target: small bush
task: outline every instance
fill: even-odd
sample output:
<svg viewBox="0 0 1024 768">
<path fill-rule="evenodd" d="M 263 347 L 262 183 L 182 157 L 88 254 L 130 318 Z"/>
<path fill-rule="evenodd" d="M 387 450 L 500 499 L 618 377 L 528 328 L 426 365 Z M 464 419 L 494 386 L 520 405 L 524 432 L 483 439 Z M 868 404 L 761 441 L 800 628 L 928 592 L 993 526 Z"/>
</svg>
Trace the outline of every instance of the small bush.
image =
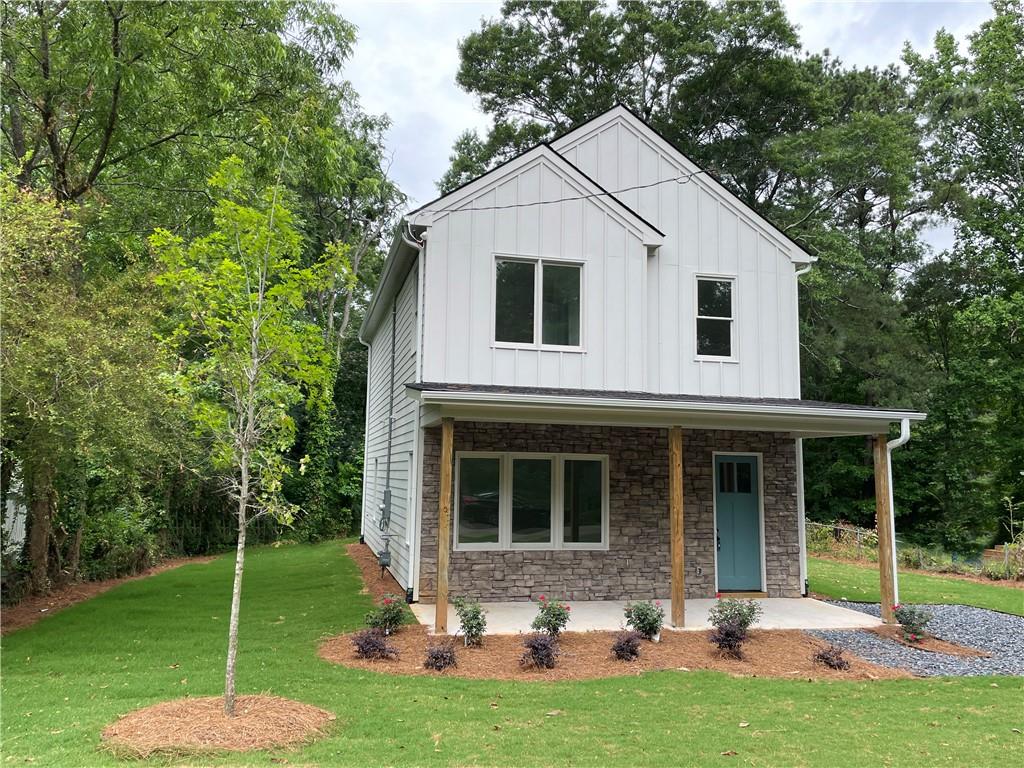
<svg viewBox="0 0 1024 768">
<path fill-rule="evenodd" d="M 380 606 L 366 614 L 365 623 L 369 628 L 382 630 L 384 634 L 391 634 L 396 631 L 404 619 L 403 599 L 394 595 L 386 595 L 382 600 Z"/>
<path fill-rule="evenodd" d="M 755 601 L 732 599 L 721 599 L 709 610 L 709 622 L 717 628 L 727 624 L 738 627 L 745 640 L 747 631 L 760 617 L 762 613 L 761 605 Z"/>
<path fill-rule="evenodd" d="M 905 639 L 911 642 L 919 642 L 924 636 L 926 627 L 932 618 L 931 614 L 919 608 L 912 606 L 894 605 L 894 614 L 897 621 L 902 627 Z"/>
<path fill-rule="evenodd" d="M 548 600 L 541 594 L 538 598 L 539 607 L 538 614 L 534 619 L 530 627 L 536 631 L 544 632 L 553 637 L 557 637 L 565 628 L 569 620 L 571 608 L 570 606 L 557 600 Z"/>
<path fill-rule="evenodd" d="M 820 650 L 813 655 L 812 659 L 814 662 L 822 664 L 832 669 L 843 671 L 850 669 L 850 664 L 848 660 L 843 657 L 843 650 L 833 645 L 829 645 L 827 648 Z"/>
<path fill-rule="evenodd" d="M 356 654 L 359 658 L 371 660 L 380 660 L 393 658 L 398 656 L 398 650 L 388 643 L 386 635 L 379 629 L 369 629 L 358 632 L 353 636 L 352 641 Z"/>
<path fill-rule="evenodd" d="M 665 613 L 659 601 L 642 601 L 628 604 L 625 610 L 626 624 L 646 639 L 651 639 L 660 633 L 664 621 Z"/>
<path fill-rule="evenodd" d="M 722 621 L 711 633 L 709 639 L 711 643 L 715 644 L 723 655 L 736 659 L 743 659 L 742 645 L 746 638 L 746 628 L 740 623 L 733 621 Z"/>
<path fill-rule="evenodd" d="M 1000 562 L 987 562 L 982 567 L 982 575 L 991 580 L 1010 580 L 1020 578 L 1020 574 L 1012 561 L 1008 563 Z"/>
<path fill-rule="evenodd" d="M 451 644 L 441 644 L 443 645 L 432 646 L 427 648 L 424 667 L 430 669 L 437 671 L 442 671 L 449 668 L 453 668 L 457 666 L 454 646 Z"/>
<path fill-rule="evenodd" d="M 468 601 L 462 598 L 457 598 L 454 602 L 455 611 L 460 621 L 460 631 L 463 635 L 467 646 L 481 646 L 487 623 L 484 610 L 478 601 Z"/>
<path fill-rule="evenodd" d="M 637 659 L 640 654 L 640 643 L 641 635 L 636 632 L 623 632 L 618 635 L 612 646 L 612 654 L 617 660 L 624 661 L 631 661 Z"/>
<path fill-rule="evenodd" d="M 530 667 L 545 669 L 551 669 L 555 667 L 560 651 L 556 638 L 550 634 L 536 634 L 528 637 L 524 640 L 523 644 L 526 649 L 521 659 L 521 666 Z"/>
</svg>

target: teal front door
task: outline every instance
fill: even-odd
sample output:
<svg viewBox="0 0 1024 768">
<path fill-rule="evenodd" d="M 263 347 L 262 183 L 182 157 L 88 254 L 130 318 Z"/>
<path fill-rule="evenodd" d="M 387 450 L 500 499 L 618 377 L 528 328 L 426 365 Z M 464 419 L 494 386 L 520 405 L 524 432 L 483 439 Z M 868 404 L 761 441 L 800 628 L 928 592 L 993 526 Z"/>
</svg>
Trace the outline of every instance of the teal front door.
<svg viewBox="0 0 1024 768">
<path fill-rule="evenodd" d="M 734 455 L 717 455 L 715 459 L 715 485 L 717 580 L 719 591 L 762 591 L 762 553 L 760 523 L 758 461 L 756 456 Z"/>
</svg>

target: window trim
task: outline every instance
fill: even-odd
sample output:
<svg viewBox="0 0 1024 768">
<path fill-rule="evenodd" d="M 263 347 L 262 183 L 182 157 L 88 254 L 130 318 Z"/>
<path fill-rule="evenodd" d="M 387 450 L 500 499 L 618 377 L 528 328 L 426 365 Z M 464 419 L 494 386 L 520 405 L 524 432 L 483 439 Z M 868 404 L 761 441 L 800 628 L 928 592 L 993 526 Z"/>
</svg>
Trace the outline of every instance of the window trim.
<svg viewBox="0 0 1024 768">
<path fill-rule="evenodd" d="M 590 551 L 605 551 L 609 549 L 610 484 L 609 461 L 608 454 L 592 454 L 545 452 L 496 451 L 456 451 L 453 477 L 455 502 L 453 512 L 451 551 L 555 551 L 559 550 Z M 552 463 L 551 512 L 551 543 L 515 543 L 511 541 L 512 511 L 512 462 L 516 459 L 549 459 Z M 461 462 L 462 458 L 494 458 L 499 460 L 499 508 L 498 543 L 460 543 L 458 537 L 462 503 L 460 488 Z M 601 465 L 602 497 L 600 542 L 564 542 L 564 464 L 566 460 L 580 460 L 599 461 Z"/>
<path fill-rule="evenodd" d="M 693 281 L 694 313 L 693 335 L 694 345 L 694 360 L 700 362 L 739 363 L 738 348 L 738 336 L 737 332 L 738 312 L 737 290 L 738 282 L 736 274 L 714 273 L 696 273 Z M 724 356 L 700 354 L 698 343 L 698 324 L 700 319 L 715 320 L 729 320 L 730 326 L 730 356 Z M 730 318 L 706 316 L 699 315 L 699 285 L 700 281 L 708 281 L 727 282 L 731 283 L 730 300 Z"/>
<path fill-rule="evenodd" d="M 585 289 L 585 262 L 576 259 L 548 256 L 528 256 L 495 252 L 492 261 L 490 313 L 491 333 L 491 348 L 551 351 L 582 353 L 586 351 L 584 335 L 586 312 Z M 497 285 L 497 266 L 500 261 L 515 261 L 533 264 L 535 268 L 534 291 L 534 322 L 532 342 L 514 342 L 500 341 L 496 339 Z M 560 266 L 574 266 L 579 269 L 580 287 L 580 336 L 578 345 L 559 345 L 543 343 L 543 285 L 545 264 Z"/>
</svg>

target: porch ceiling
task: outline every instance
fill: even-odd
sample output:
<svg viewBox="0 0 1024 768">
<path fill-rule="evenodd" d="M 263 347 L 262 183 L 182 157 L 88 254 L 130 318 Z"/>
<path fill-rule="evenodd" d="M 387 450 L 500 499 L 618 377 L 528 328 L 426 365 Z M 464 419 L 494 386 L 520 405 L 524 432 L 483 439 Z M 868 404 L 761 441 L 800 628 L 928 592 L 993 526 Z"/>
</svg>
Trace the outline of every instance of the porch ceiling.
<svg viewBox="0 0 1024 768">
<path fill-rule="evenodd" d="M 680 426 L 689 428 L 787 432 L 796 437 L 823 437 L 885 433 L 892 422 L 922 420 L 927 416 L 918 412 L 795 399 L 724 397 L 706 397 L 684 394 L 670 394 L 434 383 L 407 384 L 407 391 L 424 406 L 421 422 L 424 426 L 435 426 L 443 416 L 465 421 L 503 421 L 523 423 L 552 423 L 652 427 Z"/>
</svg>

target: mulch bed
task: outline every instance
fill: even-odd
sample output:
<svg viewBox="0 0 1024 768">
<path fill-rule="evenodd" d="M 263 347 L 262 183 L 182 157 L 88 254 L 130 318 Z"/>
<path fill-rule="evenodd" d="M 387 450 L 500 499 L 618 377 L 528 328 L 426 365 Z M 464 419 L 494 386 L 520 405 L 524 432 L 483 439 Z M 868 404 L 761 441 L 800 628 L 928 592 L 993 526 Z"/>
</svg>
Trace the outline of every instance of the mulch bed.
<svg viewBox="0 0 1024 768">
<path fill-rule="evenodd" d="M 346 552 L 355 562 L 360 570 L 364 586 L 362 593 L 371 595 L 376 602 L 386 595 L 397 595 L 404 599 L 405 591 L 398 583 L 389 571 L 385 569 L 383 578 L 381 574 L 381 570 L 376 556 L 367 544 L 353 543 L 346 546 Z"/>
<path fill-rule="evenodd" d="M 107 727 L 102 735 L 105 746 L 117 755 L 145 758 L 158 753 L 175 755 L 231 751 L 236 752 L 297 745 L 322 735 L 335 715 L 310 705 L 266 694 L 237 697 L 235 717 L 224 715 L 222 697 L 187 698 L 158 704 L 129 713 Z"/>
<path fill-rule="evenodd" d="M 354 668 L 392 674 L 446 676 L 480 679 L 539 681 L 578 680 L 638 674 L 656 670 L 716 670 L 734 675 L 802 679 L 874 679 L 911 677 L 909 673 L 872 664 L 847 653 L 851 666 L 848 671 L 835 671 L 812 661 L 813 654 L 827 645 L 798 630 L 752 630 L 748 641 L 744 646 L 745 660 L 724 659 L 708 639 L 709 632 L 663 631 L 660 644 L 642 641 L 640 658 L 627 663 L 612 658 L 610 649 L 617 632 L 564 633 L 560 639 L 561 654 L 556 668 L 549 670 L 523 669 L 520 663 L 525 635 L 485 635 L 483 647 L 464 648 L 462 639 L 428 635 L 424 626 L 403 628 L 388 640 L 400 652 L 397 659 L 373 661 L 356 658 L 350 634 L 330 638 L 321 645 L 318 654 L 327 661 Z M 439 673 L 423 668 L 426 647 L 447 641 L 454 641 L 458 667 Z"/>
<path fill-rule="evenodd" d="M 72 583 L 54 590 L 50 594 L 30 596 L 13 606 L 4 606 L 0 615 L 0 634 L 5 635 L 16 630 L 30 626 L 44 618 L 68 607 L 83 602 L 126 582 L 145 578 L 189 564 L 210 562 L 218 556 L 199 556 L 167 559 L 140 573 L 130 576 L 103 580 Z"/>
<path fill-rule="evenodd" d="M 918 650 L 967 657 L 990 657 L 991 653 L 960 645 L 934 637 L 926 635 L 918 642 L 911 642 L 906 640 L 901 627 L 894 625 L 872 627 L 869 631 L 884 638 Z"/>
</svg>

